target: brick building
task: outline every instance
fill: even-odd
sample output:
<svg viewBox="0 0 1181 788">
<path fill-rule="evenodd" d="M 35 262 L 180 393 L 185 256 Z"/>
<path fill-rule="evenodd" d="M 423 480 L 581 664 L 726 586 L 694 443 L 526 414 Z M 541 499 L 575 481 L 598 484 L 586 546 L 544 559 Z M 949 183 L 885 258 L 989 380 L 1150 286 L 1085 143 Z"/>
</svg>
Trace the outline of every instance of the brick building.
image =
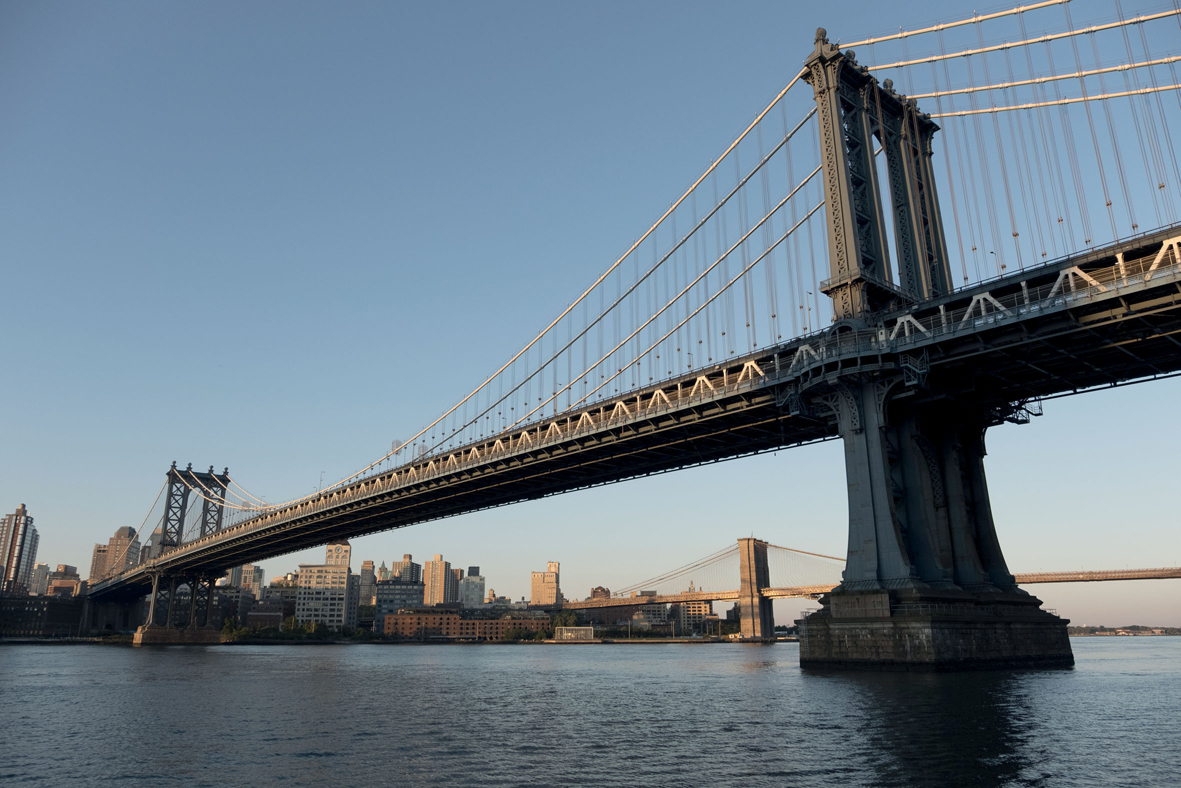
<svg viewBox="0 0 1181 788">
<path fill-rule="evenodd" d="M 503 640 L 507 632 L 514 629 L 535 632 L 546 630 L 550 625 L 548 617 L 536 618 L 464 619 L 457 612 L 445 610 L 428 610 L 412 611 L 405 610 L 384 616 L 384 635 L 419 640 L 444 639 L 478 641 Z"/>
</svg>

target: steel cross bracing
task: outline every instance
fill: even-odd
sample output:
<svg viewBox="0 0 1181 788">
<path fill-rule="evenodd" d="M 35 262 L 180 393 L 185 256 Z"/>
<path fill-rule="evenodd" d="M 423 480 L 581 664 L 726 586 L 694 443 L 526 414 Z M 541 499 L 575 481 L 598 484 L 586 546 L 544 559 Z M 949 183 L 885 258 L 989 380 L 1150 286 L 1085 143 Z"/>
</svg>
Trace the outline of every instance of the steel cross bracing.
<svg viewBox="0 0 1181 788">
<path fill-rule="evenodd" d="M 1020 421 L 1025 411 L 1016 403 L 1181 372 L 1181 225 L 1003 277 L 884 316 L 872 331 L 838 329 L 815 333 L 762 352 L 629 392 L 605 404 L 575 410 L 371 477 L 297 505 L 273 511 L 186 544 L 92 589 L 92 595 L 142 595 L 152 572 L 211 572 L 324 543 L 549 495 L 832 438 L 837 434 L 837 419 L 825 397 L 832 381 L 854 374 L 901 370 L 913 401 L 955 395 L 956 402 L 994 410 L 996 421 Z"/>
</svg>

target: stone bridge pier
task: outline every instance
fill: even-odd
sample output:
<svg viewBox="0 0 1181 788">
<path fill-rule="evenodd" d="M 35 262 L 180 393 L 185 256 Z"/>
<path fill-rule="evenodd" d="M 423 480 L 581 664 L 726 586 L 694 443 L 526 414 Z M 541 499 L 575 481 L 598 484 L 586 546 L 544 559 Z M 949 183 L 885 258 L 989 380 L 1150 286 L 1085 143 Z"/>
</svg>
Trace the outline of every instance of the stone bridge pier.
<svg viewBox="0 0 1181 788">
<path fill-rule="evenodd" d="M 849 514 L 848 558 L 841 585 L 821 600 L 822 610 L 801 620 L 801 665 L 807 667 L 948 668 L 1069 666 L 1074 663 L 1064 620 L 1041 609 L 1039 600 L 1018 587 L 1007 567 L 995 529 L 984 470 L 984 430 L 1005 414 L 964 412 L 953 403 L 910 403 L 889 398 L 899 381 L 882 374 L 862 383 L 842 383 L 825 399 L 835 411 L 845 448 Z"/>
<path fill-rule="evenodd" d="M 766 542 L 752 538 L 738 539 L 740 562 L 740 587 L 739 592 L 740 634 L 742 642 L 770 642 L 775 640 L 772 600 L 761 595 L 761 589 L 768 588 L 770 584 Z"/>
<path fill-rule="evenodd" d="M 971 382 L 930 375 L 929 360 L 878 350 L 828 369 L 799 386 L 797 406 L 813 417 L 834 421 L 844 445 L 849 509 L 849 542 L 843 582 L 822 600 L 822 610 L 800 620 L 800 660 L 803 667 L 918 668 L 940 669 L 1009 666 L 1057 666 L 1074 664 L 1064 620 L 1040 609 L 1040 601 L 1018 588 L 1005 562 L 993 522 L 983 464 L 985 429 L 1013 417 L 1012 406 L 982 397 Z M 932 168 L 933 140 L 938 126 L 888 80 L 880 84 L 850 51 L 842 52 L 820 29 L 804 69 L 815 96 L 824 175 L 830 277 L 819 286 L 833 301 L 833 331 L 871 332 L 883 325 L 883 316 L 950 293 L 952 279 Z M 878 144 L 885 155 L 887 176 L 880 184 L 873 155 Z M 892 226 L 885 223 L 883 206 L 889 204 Z M 895 260 L 885 239 L 893 234 Z"/>
<path fill-rule="evenodd" d="M 220 632 L 209 624 L 209 613 L 213 607 L 213 591 L 216 577 L 206 574 L 159 574 L 152 576 L 152 590 L 145 624 L 138 628 L 133 639 L 133 645 L 206 644 L 220 643 Z"/>
</svg>

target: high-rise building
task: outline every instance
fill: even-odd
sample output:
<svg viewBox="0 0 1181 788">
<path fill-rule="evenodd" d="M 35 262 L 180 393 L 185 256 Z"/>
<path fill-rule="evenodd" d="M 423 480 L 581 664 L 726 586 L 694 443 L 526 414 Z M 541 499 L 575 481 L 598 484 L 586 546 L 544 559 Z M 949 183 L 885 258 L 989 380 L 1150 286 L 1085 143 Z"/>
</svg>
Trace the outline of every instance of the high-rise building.
<svg viewBox="0 0 1181 788">
<path fill-rule="evenodd" d="M 227 573 L 225 585 L 233 587 L 240 587 L 242 578 L 242 566 L 232 567 Z"/>
<path fill-rule="evenodd" d="M 712 601 L 690 601 L 676 603 L 670 606 L 668 613 L 668 618 L 676 623 L 679 632 L 685 633 L 702 631 L 705 620 L 713 618 Z M 695 590 L 690 583 L 690 593 Z"/>
<path fill-rule="evenodd" d="M 668 606 L 663 604 L 657 604 L 655 605 L 643 605 L 633 614 L 632 619 L 633 626 L 643 629 L 648 629 L 653 626 L 660 625 L 665 625 L 669 623 Z"/>
<path fill-rule="evenodd" d="M 45 595 L 48 588 L 48 580 L 50 571 L 48 565 L 44 563 L 37 563 L 34 568 L 29 593 L 35 595 Z"/>
<path fill-rule="evenodd" d="M 89 583 L 93 584 L 106 577 L 106 571 L 108 550 L 108 546 L 104 544 L 95 544 L 92 553 L 92 561 L 89 574 Z"/>
<path fill-rule="evenodd" d="M 485 606 L 484 594 L 485 590 L 485 579 L 479 572 L 479 567 L 473 566 L 468 568 L 468 574 L 460 581 L 459 601 L 464 608 L 480 608 Z"/>
<path fill-rule="evenodd" d="M 391 579 L 392 573 L 386 566 L 383 560 L 381 564 L 375 571 L 375 582 L 381 582 Z"/>
<path fill-rule="evenodd" d="M 250 564 L 246 564 L 239 568 L 239 587 L 244 590 L 250 590 L 256 600 L 263 600 L 263 589 L 265 584 L 264 577 L 265 571 L 262 566 Z"/>
<path fill-rule="evenodd" d="M 118 574 L 137 565 L 141 556 L 141 549 L 135 529 L 128 527 L 120 527 L 105 545 L 95 545 L 89 579 L 91 585 L 104 578 Z"/>
<path fill-rule="evenodd" d="M 351 547 L 346 540 L 327 544 L 325 564 L 319 565 L 300 565 L 295 612 L 296 620 L 301 623 L 318 622 L 334 629 L 356 626 L 359 597 L 359 585 L 357 576 L 352 574 L 349 565 Z"/>
<path fill-rule="evenodd" d="M 547 563 L 547 570 L 543 572 L 531 572 L 531 588 L 530 605 L 554 606 L 560 603 L 563 599 L 560 589 L 560 566 L 559 562 L 552 561 Z"/>
<path fill-rule="evenodd" d="M 425 585 L 421 582 L 409 582 L 398 579 L 392 579 L 377 582 L 375 586 L 375 595 L 374 632 L 384 632 L 384 616 L 395 614 L 401 609 L 419 607 L 423 604 Z"/>
<path fill-rule="evenodd" d="M 326 564 L 349 567 L 351 560 L 351 545 L 346 539 L 327 545 L 326 552 Z"/>
<path fill-rule="evenodd" d="M 424 591 L 423 604 L 429 606 L 453 601 L 456 593 L 454 588 L 455 577 L 451 570 L 450 562 L 444 561 L 441 554 L 435 554 L 433 560 L 424 563 L 422 580 L 424 584 Z"/>
<path fill-rule="evenodd" d="M 449 589 L 449 594 L 447 602 L 459 602 L 461 585 L 464 578 L 464 570 L 460 568 L 451 568 L 452 581 Z"/>
<path fill-rule="evenodd" d="M 374 562 L 370 560 L 362 561 L 362 565 L 359 578 L 359 588 L 360 604 L 365 605 L 372 605 L 375 591 L 376 577 L 374 566 Z"/>
<path fill-rule="evenodd" d="M 147 542 L 141 549 L 139 563 L 145 563 L 149 560 L 159 557 L 162 550 L 161 545 L 163 534 L 162 528 L 156 528 L 149 537 Z"/>
<path fill-rule="evenodd" d="M 108 554 L 107 573 L 110 575 L 119 574 L 139 564 L 141 547 L 136 530 L 130 527 L 123 527 L 118 529 L 108 542 Z"/>
<path fill-rule="evenodd" d="M 46 594 L 52 596 L 79 597 L 87 585 L 79 577 L 76 566 L 64 565 L 57 565 L 55 572 L 49 573 Z"/>
<path fill-rule="evenodd" d="M 0 592 L 26 594 L 31 583 L 39 540 L 38 534 L 23 502 L 13 514 L 5 515 L 0 522 Z"/>
<path fill-rule="evenodd" d="M 397 561 L 392 563 L 390 569 L 390 575 L 389 580 L 395 578 L 400 579 L 404 582 L 421 582 L 423 579 L 423 568 L 420 564 L 413 562 L 411 554 L 404 554 L 402 561 Z"/>
</svg>

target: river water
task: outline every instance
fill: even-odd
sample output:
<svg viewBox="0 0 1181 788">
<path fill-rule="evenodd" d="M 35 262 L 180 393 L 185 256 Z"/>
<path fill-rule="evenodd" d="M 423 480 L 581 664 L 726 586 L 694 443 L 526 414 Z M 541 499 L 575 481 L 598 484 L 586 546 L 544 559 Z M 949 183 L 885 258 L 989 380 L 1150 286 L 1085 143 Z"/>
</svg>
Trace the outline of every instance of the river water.
<svg viewBox="0 0 1181 788">
<path fill-rule="evenodd" d="M 146 649 L 105 646 L 0 646 L 0 784 L 183 786 L 583 785 L 642 786 L 1122 786 L 1177 785 L 1181 768 L 1181 638 L 1073 638 L 1077 664 L 1074 670 L 948 674 L 802 673 L 796 645 L 438 646 L 234 646 Z"/>
</svg>

